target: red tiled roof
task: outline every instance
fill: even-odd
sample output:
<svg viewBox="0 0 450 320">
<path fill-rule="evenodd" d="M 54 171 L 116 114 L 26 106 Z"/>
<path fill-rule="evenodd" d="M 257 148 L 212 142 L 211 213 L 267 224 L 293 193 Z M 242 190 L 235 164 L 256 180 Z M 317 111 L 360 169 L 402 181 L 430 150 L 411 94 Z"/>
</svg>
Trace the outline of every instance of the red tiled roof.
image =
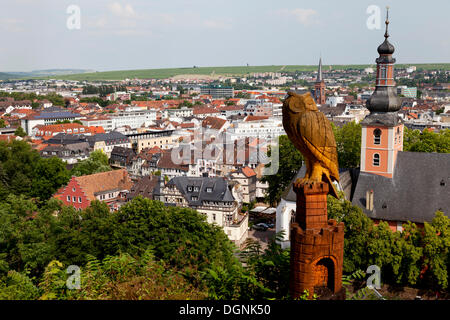
<svg viewBox="0 0 450 320">
<path fill-rule="evenodd" d="M 125 168 L 119 170 L 115 170 L 77 177 L 73 177 L 72 179 L 75 179 L 77 183 L 82 189 L 86 197 L 91 201 L 96 199 L 95 193 L 108 191 L 113 190 L 130 190 L 133 184 Z M 60 198 L 62 193 L 65 191 L 65 187 L 59 190 L 55 197 Z"/>
<path fill-rule="evenodd" d="M 250 115 L 245 118 L 245 121 L 256 121 L 265 120 L 269 118 L 268 116 L 254 116 Z"/>
<path fill-rule="evenodd" d="M 224 125 L 227 121 L 227 120 L 219 118 L 213 117 L 207 117 L 206 119 L 202 121 L 202 127 L 204 128 L 220 130 Z"/>
<path fill-rule="evenodd" d="M 242 172 L 247 178 L 248 176 L 248 178 L 256 175 L 255 171 L 249 167 L 244 167 L 242 168 Z"/>
<path fill-rule="evenodd" d="M 194 107 L 193 113 L 194 115 L 203 114 L 219 113 L 221 112 L 214 108 L 204 107 L 196 107 L 195 109 Z"/>
</svg>

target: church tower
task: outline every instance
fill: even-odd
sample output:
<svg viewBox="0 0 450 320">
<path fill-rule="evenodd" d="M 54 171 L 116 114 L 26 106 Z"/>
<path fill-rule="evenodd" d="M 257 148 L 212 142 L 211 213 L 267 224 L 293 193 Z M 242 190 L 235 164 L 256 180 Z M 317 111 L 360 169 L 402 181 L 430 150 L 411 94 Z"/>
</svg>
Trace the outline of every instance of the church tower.
<svg viewBox="0 0 450 320">
<path fill-rule="evenodd" d="M 325 88 L 325 83 L 323 79 L 322 72 L 322 62 L 321 57 L 319 61 L 318 73 L 316 81 L 314 87 L 314 97 L 317 104 L 322 105 L 326 103 Z"/>
<path fill-rule="evenodd" d="M 401 101 L 396 92 L 394 77 L 394 67 L 395 59 L 391 56 L 394 52 L 394 47 L 388 40 L 388 28 L 389 20 L 387 11 L 386 22 L 385 40 L 377 49 L 379 56 L 376 60 L 377 65 L 376 84 L 375 91 L 367 102 L 367 107 L 371 113 L 361 122 L 362 126 L 361 157 L 361 172 L 376 174 L 392 178 L 398 151 L 403 151 L 403 124 L 398 115 L 398 111 L 401 106 Z"/>
</svg>

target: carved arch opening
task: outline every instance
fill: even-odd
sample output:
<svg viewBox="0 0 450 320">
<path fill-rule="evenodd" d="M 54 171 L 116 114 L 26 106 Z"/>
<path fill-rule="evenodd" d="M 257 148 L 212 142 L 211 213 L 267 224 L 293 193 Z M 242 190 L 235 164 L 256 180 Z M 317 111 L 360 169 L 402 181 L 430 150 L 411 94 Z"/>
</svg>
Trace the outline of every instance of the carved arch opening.
<svg viewBox="0 0 450 320">
<path fill-rule="evenodd" d="M 335 264 L 334 260 L 330 257 L 322 257 L 317 260 L 313 265 L 314 283 L 314 287 L 316 292 L 316 288 L 327 288 L 333 292 L 335 288 Z"/>
</svg>

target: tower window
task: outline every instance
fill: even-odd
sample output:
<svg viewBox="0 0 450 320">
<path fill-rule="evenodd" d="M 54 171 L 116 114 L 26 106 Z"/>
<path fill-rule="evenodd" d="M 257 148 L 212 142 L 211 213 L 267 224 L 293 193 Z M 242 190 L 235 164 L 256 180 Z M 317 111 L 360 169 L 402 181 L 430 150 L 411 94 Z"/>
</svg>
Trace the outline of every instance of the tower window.
<svg viewBox="0 0 450 320">
<path fill-rule="evenodd" d="M 374 137 L 374 143 L 375 145 L 379 145 L 381 142 L 381 130 L 377 128 L 373 131 Z"/>
<path fill-rule="evenodd" d="M 380 164 L 380 155 L 377 153 L 376 152 L 373 156 L 373 166 L 379 166 Z"/>
<path fill-rule="evenodd" d="M 382 66 L 381 69 L 381 77 L 382 79 L 386 79 L 387 75 L 386 74 L 387 69 L 386 71 L 386 66 Z"/>
</svg>

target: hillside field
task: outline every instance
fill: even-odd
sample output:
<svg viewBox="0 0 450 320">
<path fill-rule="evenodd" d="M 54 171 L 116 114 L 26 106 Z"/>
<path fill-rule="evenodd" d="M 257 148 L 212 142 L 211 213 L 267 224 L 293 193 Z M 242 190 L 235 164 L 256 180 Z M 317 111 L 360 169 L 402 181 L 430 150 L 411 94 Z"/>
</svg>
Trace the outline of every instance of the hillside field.
<svg viewBox="0 0 450 320">
<path fill-rule="evenodd" d="M 270 66 L 237 66 L 215 67 L 201 67 L 154 69 L 130 70 L 86 73 L 40 77 L 40 79 L 52 79 L 99 81 L 133 79 L 163 79 L 181 75 L 211 75 L 216 76 L 220 75 L 225 76 L 244 76 L 252 73 L 290 71 L 289 72 L 299 71 L 301 72 L 317 70 L 317 65 L 295 65 L 277 66 L 274 65 Z M 450 63 L 444 63 L 440 64 L 398 64 L 395 68 L 404 68 L 408 66 L 415 65 L 418 69 L 433 70 L 450 70 Z M 367 67 L 376 67 L 373 63 L 372 65 L 323 65 L 324 72 L 331 69 L 334 70 L 363 69 Z"/>
</svg>

